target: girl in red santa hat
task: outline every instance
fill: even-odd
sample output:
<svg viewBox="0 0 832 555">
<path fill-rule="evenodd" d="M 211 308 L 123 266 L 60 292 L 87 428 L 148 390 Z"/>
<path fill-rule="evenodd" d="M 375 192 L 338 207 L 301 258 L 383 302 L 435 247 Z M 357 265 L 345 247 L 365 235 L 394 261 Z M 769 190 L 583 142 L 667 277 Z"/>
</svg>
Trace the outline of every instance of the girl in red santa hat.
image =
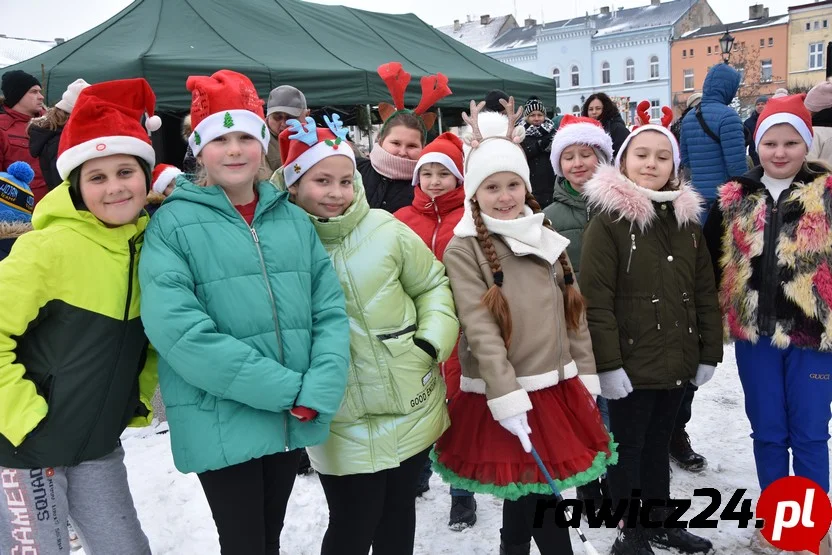
<svg viewBox="0 0 832 555">
<path fill-rule="evenodd" d="M 174 190 L 155 214 L 148 228 L 140 275 L 143 294 L 142 317 L 150 339 L 160 354 L 159 377 L 169 425 L 174 463 L 181 472 L 196 472 L 217 525 L 222 554 L 277 555 L 286 508 L 296 474 L 302 448 L 324 442 L 344 392 L 349 351 L 349 332 L 344 297 L 333 267 L 306 214 L 267 181 L 257 181 L 269 139 L 261 101 L 250 79 L 238 73 L 222 69 L 211 76 L 191 76 L 186 83 L 193 96 L 191 111 L 193 131 L 188 141 L 200 167 L 196 184 L 179 174 Z"/>
<path fill-rule="evenodd" d="M 71 519 L 87 553 L 149 555 L 151 549 L 140 525 L 129 489 L 120 436 L 126 426 L 147 426 L 153 418 L 150 400 L 156 385 L 156 356 L 148 346 L 139 311 L 138 263 L 148 218 L 143 212 L 155 159 L 148 132 L 159 128 L 159 118 L 153 115 L 155 96 L 145 79 L 133 79 L 95 84 L 81 91 L 59 143 L 57 169 L 64 181 L 39 201 L 32 217 L 33 230 L 21 236 L 0 266 L 0 285 L 5 293 L 0 299 L 0 481 L 5 494 L 0 496 L 0 553 L 65 554 L 70 548 L 66 519 Z"/>
<path fill-rule="evenodd" d="M 458 350 L 461 366 L 460 391 L 449 405 L 452 427 L 438 440 L 433 454 L 434 468 L 449 484 L 469 491 L 492 494 L 503 499 L 500 553 L 528 555 L 532 537 L 543 555 L 572 553 L 568 529 L 557 526 L 554 518 L 545 518 L 542 526 L 533 526 L 539 503 L 553 501 L 552 491 L 531 453 L 533 444 L 560 490 L 594 481 L 615 458 L 614 448 L 592 397 L 600 392 L 581 296 L 565 249 L 569 241 L 550 228 L 532 194 L 527 159 L 520 144 L 526 130 L 515 126 L 521 115 L 508 100 L 506 114 L 480 111 L 485 104 L 472 104 L 471 115 L 464 116 L 471 128 L 462 136 L 466 145 L 464 178 L 465 210 L 443 255 L 463 331 Z"/>
<path fill-rule="evenodd" d="M 413 173 L 414 199 L 412 204 L 397 211 L 394 215 L 417 233 L 440 261 L 456 226 L 464 214 L 463 163 L 463 146 L 459 137 L 446 131 L 425 147 Z M 476 524 L 476 502 L 472 493 L 463 489 L 451 487 L 451 504 L 449 527 L 458 531 Z M 447 398 L 450 403 L 459 390 L 460 374 L 459 358 L 456 347 L 450 358 L 440 366 L 447 386 Z M 425 469 L 421 474 L 417 488 L 417 496 L 429 490 L 429 480 L 432 473 L 428 460 Z"/>
<path fill-rule="evenodd" d="M 832 363 L 832 179 L 832 171 L 824 162 L 806 160 L 813 141 L 811 116 L 804 104 L 803 94 L 770 99 L 759 118 L 754 137 L 761 165 L 719 187 L 719 196 L 706 221 L 705 234 L 714 265 L 726 332 L 734 342 L 739 374 L 745 396 L 745 407 L 751 426 L 758 481 L 761 489 L 790 474 L 790 454 L 793 474 L 811 479 L 828 493 L 829 489 L 829 460 L 828 443 L 832 386 L 828 373 Z M 755 550 L 774 551 L 757 530 L 751 540 Z M 825 537 L 820 547 L 828 553 L 829 544 Z"/>
</svg>

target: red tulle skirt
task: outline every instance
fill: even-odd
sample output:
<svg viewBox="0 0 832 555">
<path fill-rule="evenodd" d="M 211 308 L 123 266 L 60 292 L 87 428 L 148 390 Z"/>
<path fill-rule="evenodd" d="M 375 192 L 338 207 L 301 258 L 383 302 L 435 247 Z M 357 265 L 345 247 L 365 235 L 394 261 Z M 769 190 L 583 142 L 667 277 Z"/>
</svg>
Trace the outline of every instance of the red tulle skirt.
<svg viewBox="0 0 832 555">
<path fill-rule="evenodd" d="M 451 485 L 470 491 L 492 494 L 507 499 L 515 499 L 530 493 L 551 493 L 551 489 L 531 454 L 524 453 L 518 438 L 506 430 L 493 418 L 484 395 L 460 391 L 448 406 L 452 425 L 439 439 L 432 454 L 436 471 Z M 560 490 L 588 483 L 604 473 L 607 466 L 616 463 L 615 446 L 605 428 L 594 399 L 578 378 L 571 378 L 551 387 L 528 393 L 534 408 L 527 413 L 531 429 L 530 440 Z"/>
</svg>

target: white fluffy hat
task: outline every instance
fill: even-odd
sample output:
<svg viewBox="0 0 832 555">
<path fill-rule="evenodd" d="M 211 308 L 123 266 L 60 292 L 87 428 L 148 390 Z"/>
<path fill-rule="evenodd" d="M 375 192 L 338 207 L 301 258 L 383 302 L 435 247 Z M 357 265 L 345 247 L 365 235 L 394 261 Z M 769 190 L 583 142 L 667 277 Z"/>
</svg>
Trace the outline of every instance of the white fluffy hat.
<svg viewBox="0 0 832 555">
<path fill-rule="evenodd" d="M 613 144 L 610 135 L 606 133 L 598 120 L 586 117 L 580 117 L 567 114 L 562 118 L 561 123 L 552 141 L 550 159 L 555 175 L 563 177 L 560 162 L 561 155 L 565 149 L 575 144 L 586 145 L 594 148 L 597 154 L 602 155 L 606 158 L 598 162 L 607 163 L 613 159 Z"/>
</svg>

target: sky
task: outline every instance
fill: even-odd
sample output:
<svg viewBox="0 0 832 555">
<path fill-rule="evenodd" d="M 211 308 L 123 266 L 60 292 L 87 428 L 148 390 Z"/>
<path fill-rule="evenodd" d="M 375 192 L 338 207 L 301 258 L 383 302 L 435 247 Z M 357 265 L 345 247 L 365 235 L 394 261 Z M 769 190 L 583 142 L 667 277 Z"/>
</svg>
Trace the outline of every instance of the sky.
<svg viewBox="0 0 832 555">
<path fill-rule="evenodd" d="M 528 17 L 547 22 L 583 15 L 588 11 L 595 14 L 604 6 L 629 8 L 648 4 L 649 0 L 544 0 L 398 0 L 317 0 L 320 4 L 342 5 L 372 11 L 392 13 L 414 13 L 428 23 L 435 26 L 450 25 L 455 19 L 466 20 L 466 15 L 479 16 L 485 14 L 493 16 L 514 14 L 520 22 Z M 3 0 L 3 15 L 0 19 L 0 33 L 12 37 L 48 40 L 58 37 L 69 39 L 105 21 L 130 4 L 130 0 Z M 710 0 L 710 4 L 724 24 L 747 19 L 749 3 L 733 0 Z M 771 16 L 786 14 L 788 6 L 807 3 L 812 0 L 763 0 L 763 4 L 768 7 Z"/>
</svg>

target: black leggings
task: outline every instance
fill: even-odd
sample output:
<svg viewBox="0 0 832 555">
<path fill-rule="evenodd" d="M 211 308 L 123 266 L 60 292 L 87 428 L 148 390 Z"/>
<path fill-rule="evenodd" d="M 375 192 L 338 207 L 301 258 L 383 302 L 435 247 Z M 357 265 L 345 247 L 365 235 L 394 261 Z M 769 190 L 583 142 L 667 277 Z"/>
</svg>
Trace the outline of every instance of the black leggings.
<svg viewBox="0 0 832 555">
<path fill-rule="evenodd" d="M 533 538 L 541 555 L 569 555 L 573 553 L 568 528 L 561 528 L 556 526 L 554 510 L 548 510 L 544 513 L 541 527 L 535 527 L 534 522 L 539 503 L 547 502 L 554 506 L 554 496 L 547 496 L 531 494 L 514 501 L 505 500 L 503 504 L 503 526 L 501 530 L 501 539 L 507 546 L 527 544 Z"/>
<path fill-rule="evenodd" d="M 198 474 L 217 527 L 222 555 L 279 555 L 280 537 L 283 526 L 287 503 L 292 490 L 301 453 L 301 449 L 289 452 L 270 455 L 214 471 L 208 471 Z"/>
<path fill-rule="evenodd" d="M 403 461 L 399 467 L 373 473 L 338 476 L 320 474 L 320 481 L 324 490 L 330 512 L 329 525 L 323 540 L 321 555 L 367 555 L 372 546 L 373 555 L 408 555 L 413 553 L 415 530 L 415 494 L 418 478 L 429 452 L 429 448 Z"/>
<path fill-rule="evenodd" d="M 641 499 L 664 500 L 669 499 L 669 445 L 679 407 L 686 390 L 682 387 L 668 390 L 649 390 L 637 389 L 623 399 L 609 400 L 611 432 L 618 444 L 618 463 L 608 468 L 608 482 L 611 496 L 615 502 L 630 499 L 632 490 L 641 489 Z"/>
</svg>

